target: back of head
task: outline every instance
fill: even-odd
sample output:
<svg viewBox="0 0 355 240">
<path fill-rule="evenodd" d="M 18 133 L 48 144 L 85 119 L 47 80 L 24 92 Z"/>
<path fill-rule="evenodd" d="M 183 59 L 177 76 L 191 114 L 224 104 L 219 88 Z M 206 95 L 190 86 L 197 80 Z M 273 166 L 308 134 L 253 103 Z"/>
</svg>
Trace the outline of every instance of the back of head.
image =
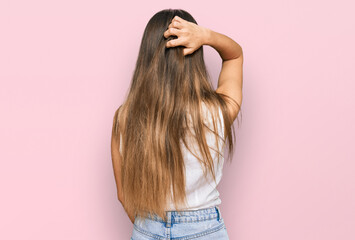
<svg viewBox="0 0 355 240">
<path fill-rule="evenodd" d="M 157 93 L 161 93 L 167 95 L 161 99 L 165 101 L 171 100 L 168 98 L 180 98 L 184 100 L 184 105 L 199 98 L 196 94 L 201 95 L 201 90 L 211 88 L 203 56 L 203 47 L 200 48 L 190 55 L 184 56 L 183 52 L 184 46 L 179 46 L 170 48 L 166 48 L 166 43 L 172 39 L 178 38 L 172 35 L 166 39 L 163 35 L 172 20 L 176 15 L 188 21 L 198 24 L 193 17 L 187 12 L 183 10 L 167 9 L 156 13 L 149 21 L 144 31 L 134 74 L 132 81 L 132 87 L 139 87 L 150 92 Z M 194 90 L 199 90 L 199 92 L 191 92 Z M 147 102 L 148 106 L 150 107 L 151 103 Z M 174 100 L 178 103 L 178 99 Z M 177 92 L 180 94 L 175 94 Z"/>
<path fill-rule="evenodd" d="M 233 149 L 231 130 L 232 124 L 228 116 L 226 103 L 224 98 L 214 90 L 205 65 L 202 47 L 191 54 L 184 56 L 182 46 L 166 48 L 166 42 L 177 37 L 173 35 L 165 39 L 164 34 L 175 15 L 189 21 L 198 24 L 189 13 L 180 9 L 166 9 L 156 13 L 149 21 L 144 31 L 136 65 L 128 94 L 124 102 L 116 112 L 116 133 L 122 134 L 122 148 L 121 179 L 120 183 L 124 196 L 125 209 L 135 215 L 143 216 L 148 212 L 157 214 L 164 219 L 164 211 L 168 200 L 173 192 L 173 201 L 177 209 L 186 204 L 184 158 L 181 151 L 180 140 L 186 144 L 185 138 L 190 129 L 194 129 L 194 137 L 200 150 L 200 161 L 205 170 L 205 174 L 211 173 L 214 179 L 213 161 L 205 137 L 205 127 L 201 109 L 204 102 L 215 114 L 213 120 L 215 128 L 211 130 L 217 130 L 218 107 L 222 109 L 224 118 L 225 140 L 228 136 L 230 153 Z M 216 138 L 221 137 L 216 133 Z"/>
</svg>

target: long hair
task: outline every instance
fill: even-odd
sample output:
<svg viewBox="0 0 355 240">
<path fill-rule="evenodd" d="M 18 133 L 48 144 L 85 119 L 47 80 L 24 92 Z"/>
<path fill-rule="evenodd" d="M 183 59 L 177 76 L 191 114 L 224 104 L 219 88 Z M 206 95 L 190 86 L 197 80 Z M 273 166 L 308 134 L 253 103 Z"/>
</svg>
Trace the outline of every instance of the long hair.
<svg viewBox="0 0 355 240">
<path fill-rule="evenodd" d="M 240 107 L 238 103 L 224 94 L 215 92 L 205 65 L 202 46 L 191 54 L 184 56 L 182 46 L 166 48 L 166 42 L 177 37 L 173 35 L 166 39 L 163 34 L 168 28 L 171 21 L 176 15 L 186 20 L 197 24 L 194 18 L 186 11 L 179 9 L 166 9 L 156 13 L 149 21 L 144 31 L 134 72 L 129 91 L 124 102 L 115 112 L 115 137 L 121 137 L 120 145 L 122 161 L 118 171 L 121 171 L 121 179 L 117 184 L 121 186 L 126 212 L 145 217 L 149 213 L 154 213 L 166 220 L 165 215 L 168 200 L 172 198 L 177 211 L 181 210 L 186 204 L 185 181 L 185 166 L 180 144 L 183 142 L 189 150 L 186 137 L 192 135 L 201 153 L 195 155 L 199 160 L 206 176 L 209 172 L 215 179 L 213 159 L 206 141 L 206 131 L 214 132 L 216 139 L 220 137 L 217 131 L 218 108 L 222 109 L 224 129 L 223 147 L 228 144 L 230 157 L 233 152 L 233 136 L 235 139 L 235 132 L 233 122 L 228 113 L 226 101 L 232 101 Z M 211 110 L 214 129 L 207 128 L 202 113 L 202 106 L 203 102 Z"/>
</svg>

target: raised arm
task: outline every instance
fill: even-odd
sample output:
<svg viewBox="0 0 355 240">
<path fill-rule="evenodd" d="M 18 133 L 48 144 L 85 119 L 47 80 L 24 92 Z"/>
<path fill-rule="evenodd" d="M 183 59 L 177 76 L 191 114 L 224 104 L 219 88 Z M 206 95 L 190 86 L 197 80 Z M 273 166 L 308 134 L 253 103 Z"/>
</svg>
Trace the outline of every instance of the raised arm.
<svg viewBox="0 0 355 240">
<path fill-rule="evenodd" d="M 241 46 L 236 42 L 227 36 L 209 29 L 207 29 L 206 39 L 204 44 L 212 47 L 218 52 L 222 59 L 222 66 L 218 81 L 216 92 L 224 94 L 236 101 L 238 105 L 232 103 L 227 102 L 230 114 L 233 120 L 235 120 L 239 112 L 242 101 L 243 74 L 243 54 Z"/>
<path fill-rule="evenodd" d="M 207 28 L 185 20 L 175 15 L 167 30 L 164 33 L 164 37 L 167 38 L 171 35 L 175 35 L 179 38 L 170 40 L 166 43 L 166 47 L 186 46 L 183 51 L 185 56 L 192 53 L 203 45 L 208 45 L 217 50 L 222 59 L 222 66 L 218 82 L 218 86 L 215 92 L 223 94 L 235 101 L 227 101 L 227 104 L 231 118 L 235 120 L 239 112 L 242 101 L 242 77 L 243 55 L 241 46 L 230 38 Z"/>
</svg>

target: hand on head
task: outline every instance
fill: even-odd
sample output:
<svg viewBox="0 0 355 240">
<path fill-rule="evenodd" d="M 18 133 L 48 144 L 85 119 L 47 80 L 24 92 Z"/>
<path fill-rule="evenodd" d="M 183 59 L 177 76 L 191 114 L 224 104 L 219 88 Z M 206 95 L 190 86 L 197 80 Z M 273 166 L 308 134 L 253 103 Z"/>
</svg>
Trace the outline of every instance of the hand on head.
<svg viewBox="0 0 355 240">
<path fill-rule="evenodd" d="M 164 33 L 164 37 L 167 38 L 172 35 L 177 36 L 177 39 L 173 39 L 167 42 L 166 45 L 167 48 L 179 46 L 183 46 L 185 47 L 183 51 L 184 55 L 191 54 L 198 49 L 203 45 L 207 36 L 207 29 L 196 24 L 183 19 L 179 16 L 175 16 L 172 20 L 167 29 Z"/>
</svg>

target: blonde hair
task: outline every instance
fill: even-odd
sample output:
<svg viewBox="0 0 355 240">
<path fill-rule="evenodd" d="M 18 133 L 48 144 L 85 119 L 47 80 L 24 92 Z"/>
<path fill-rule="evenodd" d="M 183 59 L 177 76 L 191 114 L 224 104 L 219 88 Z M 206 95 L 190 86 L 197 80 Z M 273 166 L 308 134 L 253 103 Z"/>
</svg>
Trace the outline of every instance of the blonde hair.
<svg viewBox="0 0 355 240">
<path fill-rule="evenodd" d="M 173 201 L 177 211 L 182 210 L 179 206 L 186 205 L 184 157 L 181 150 L 180 139 L 188 149 L 185 137 L 191 133 L 202 155 L 197 157 L 204 168 L 205 175 L 211 173 L 215 181 L 214 166 L 205 135 L 206 131 L 214 132 L 217 140 L 219 136 L 217 131 L 218 111 L 219 107 L 223 113 L 224 143 L 228 141 L 229 155 L 232 156 L 235 134 L 233 121 L 228 113 L 226 100 L 240 107 L 237 102 L 225 95 L 214 90 L 206 68 L 203 56 L 203 46 L 190 55 L 183 56 L 183 47 L 165 48 L 166 42 L 174 38 L 174 35 L 165 40 L 163 34 L 173 17 L 177 15 L 188 21 L 198 24 L 191 15 L 183 10 L 166 9 L 155 14 L 149 21 L 144 32 L 135 69 L 128 94 L 123 104 L 116 110 L 114 118 L 114 137 L 123 137 L 118 148 L 122 147 L 122 160 L 119 169 L 121 177 L 117 183 L 122 190 L 126 210 L 136 216 L 146 217 L 148 213 L 154 213 L 164 219 L 168 200 L 173 192 Z M 206 128 L 203 119 L 202 106 L 203 102 L 211 110 L 214 129 Z"/>
</svg>

